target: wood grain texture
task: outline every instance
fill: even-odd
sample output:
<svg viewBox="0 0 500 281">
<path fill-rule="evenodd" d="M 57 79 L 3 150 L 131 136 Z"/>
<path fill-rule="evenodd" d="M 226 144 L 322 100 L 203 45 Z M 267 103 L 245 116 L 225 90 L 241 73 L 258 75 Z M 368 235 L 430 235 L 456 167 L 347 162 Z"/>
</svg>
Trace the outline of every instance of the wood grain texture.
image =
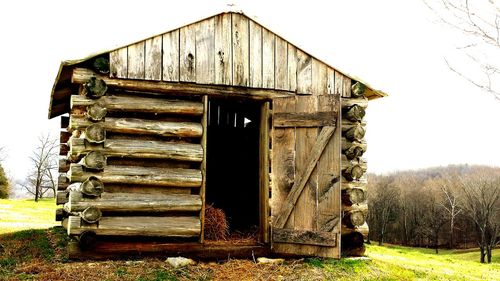
<svg viewBox="0 0 500 281">
<path fill-rule="evenodd" d="M 70 103 L 71 108 L 80 107 L 86 107 L 94 105 L 98 105 L 104 108 L 109 112 L 137 112 L 163 114 L 189 115 L 200 116 L 203 114 L 203 106 L 201 102 L 190 101 L 170 99 L 149 98 L 137 96 L 105 96 L 98 99 L 92 99 L 78 95 L 72 95 Z"/>
<path fill-rule="evenodd" d="M 196 26 L 193 24 L 181 28 L 179 33 L 180 39 L 180 49 L 179 53 L 180 63 L 180 81 L 185 82 L 196 82 Z"/>
<path fill-rule="evenodd" d="M 312 73 L 312 94 L 317 95 L 327 95 L 328 93 L 328 86 L 327 69 L 325 64 L 313 58 L 312 61 L 311 69 Z"/>
<path fill-rule="evenodd" d="M 329 232 L 323 232 L 303 230 L 293 230 L 287 229 L 273 228 L 273 241 L 280 243 L 288 243 L 310 245 L 322 246 L 335 247 L 337 244 L 337 234 Z"/>
<path fill-rule="evenodd" d="M 105 121 L 101 122 L 102 125 L 107 132 L 111 132 L 129 134 L 137 134 L 154 135 L 168 137 L 201 137 L 202 133 L 202 128 L 199 123 L 185 122 L 176 122 L 158 121 L 133 118 L 117 118 L 107 117 Z M 94 124 L 90 121 L 84 118 L 73 116 L 70 121 L 70 128 L 73 130 L 86 128 Z"/>
<path fill-rule="evenodd" d="M 88 230 L 92 231 L 99 236 L 115 235 L 122 236 L 145 236 L 168 237 L 197 237 L 200 233 L 200 221 L 198 217 L 102 217 L 98 224 L 88 224 L 82 223 L 81 218 L 76 216 L 70 216 L 68 223 L 68 235 L 79 235 Z"/>
<path fill-rule="evenodd" d="M 127 56 L 128 66 L 127 78 L 132 79 L 145 79 L 145 41 L 144 41 L 128 46 Z"/>
<path fill-rule="evenodd" d="M 162 36 L 156 36 L 145 41 L 145 80 L 151 80 L 160 81 L 162 77 Z"/>
<path fill-rule="evenodd" d="M 262 27 L 262 86 L 265 88 L 275 88 L 275 38 L 276 38 L 275 34 L 268 30 Z"/>
<path fill-rule="evenodd" d="M 163 34 L 162 39 L 162 75 L 162 80 L 175 82 L 179 81 L 179 56 L 180 52 L 179 45 L 179 30 L 175 30 L 168 33 Z"/>
<path fill-rule="evenodd" d="M 318 215 L 316 228 L 320 231 L 338 235 L 340 227 L 341 217 L 341 210 L 340 189 L 341 167 L 340 161 L 341 155 L 341 130 L 337 128 L 324 150 L 317 164 L 318 174 Z M 337 95 L 328 95 L 319 97 L 319 111 L 335 110 L 337 114 L 336 119 L 337 123 L 335 126 L 339 128 L 338 124 L 341 122 L 340 113 L 340 97 Z M 335 248 L 323 248 L 318 250 L 325 256 L 337 257 L 340 256 L 340 248 L 338 243 Z M 329 99 L 333 99 L 336 101 L 333 104 Z"/>
<path fill-rule="evenodd" d="M 317 184 L 317 179 L 313 179 L 313 185 L 306 186 L 307 184 L 311 184 L 311 176 L 316 165 L 327 143 L 335 131 L 335 127 L 324 127 L 321 132 L 316 141 L 307 154 L 307 158 L 298 170 L 299 172 L 298 177 L 291 189 L 276 220 L 275 226 L 281 229 L 285 225 L 291 212 L 295 210 L 295 227 L 301 228 L 302 227 L 308 227 L 312 230 L 314 230 L 314 223 L 316 221 L 310 219 L 311 214 L 317 214 L 317 205 L 316 198 L 317 192 L 316 188 Z M 299 200 L 302 196 L 306 196 L 307 199 L 312 199 L 312 205 L 308 205 L 309 209 L 303 210 L 299 213 L 298 209 L 300 201 Z M 297 224 L 297 217 L 302 216 L 303 221 Z M 305 216 L 309 216 L 309 220 L 306 220 Z M 303 193 L 304 188 L 308 192 Z M 297 160 L 299 160 L 299 155 L 296 156 Z M 299 166 L 298 161 L 295 167 Z"/>
<path fill-rule="evenodd" d="M 280 37 L 276 36 L 275 43 L 275 67 L 274 71 L 275 75 L 275 89 L 289 90 L 288 66 L 287 64 L 288 62 L 288 45 L 286 41 Z"/>
<path fill-rule="evenodd" d="M 91 172 L 85 171 L 81 165 L 75 164 L 71 164 L 68 176 L 71 182 L 81 182 L 87 179 L 91 176 L 94 176 L 105 184 L 109 183 L 137 185 L 151 185 L 169 187 L 184 187 L 188 188 L 195 187 L 200 187 L 202 182 L 201 170 L 192 169 L 172 168 L 140 167 L 141 166 L 118 166 L 108 165 L 104 171 L 100 172 Z"/>
<path fill-rule="evenodd" d="M 202 176 L 202 180 L 201 187 L 199 193 L 202 203 L 201 210 L 199 214 L 200 219 L 201 223 L 201 232 L 199 240 L 202 244 L 204 241 L 204 228 L 205 222 L 206 192 L 206 188 L 207 154 L 206 155 L 207 148 L 208 126 L 208 96 L 205 95 L 203 98 L 203 102 L 204 112 L 201 122 L 203 129 L 203 134 L 201 139 L 202 155 L 202 161 L 200 167 Z"/>
<path fill-rule="evenodd" d="M 278 127 L 310 127 L 331 126 L 335 126 L 337 121 L 338 116 L 338 112 L 326 112 L 315 112 L 293 113 L 275 113 L 273 120 L 273 126 Z"/>
<path fill-rule="evenodd" d="M 311 56 L 301 50 L 297 50 L 297 94 L 312 94 L 312 60 Z"/>
<path fill-rule="evenodd" d="M 273 98 L 291 96 L 293 93 L 289 91 L 269 89 L 259 89 L 227 86 L 207 85 L 203 85 L 201 84 L 195 85 L 188 83 L 158 82 L 134 80 L 120 79 L 113 79 L 97 74 L 90 70 L 82 68 L 74 68 L 72 76 L 72 82 L 78 84 L 82 84 L 86 82 L 92 77 L 99 77 L 99 79 L 103 79 L 109 87 L 131 91 L 148 92 L 154 92 L 158 94 L 171 94 L 192 96 L 193 95 L 206 95 L 222 97 L 232 96 L 239 97 L 243 97 L 255 100 L 269 100 Z"/>
<path fill-rule="evenodd" d="M 250 56 L 249 60 L 250 68 L 250 81 L 249 86 L 252 87 L 261 88 L 263 84 L 262 81 L 263 58 L 262 53 L 262 27 L 258 24 L 250 20 L 249 25 L 250 39 Z"/>
<path fill-rule="evenodd" d="M 215 17 L 215 27 L 214 31 L 215 49 L 215 84 L 228 85 L 232 85 L 232 43 L 231 39 L 232 35 L 231 28 L 231 14 L 225 13 Z"/>
<path fill-rule="evenodd" d="M 243 15 L 232 13 L 232 41 L 233 53 L 232 51 L 233 59 L 233 85 L 242 86 L 249 86 L 249 21 L 247 17 Z"/>
<path fill-rule="evenodd" d="M 296 174 L 295 167 L 295 132 L 294 128 L 272 128 L 272 163 L 271 167 L 272 171 L 272 192 L 271 203 L 272 221 L 274 225 L 285 200 L 289 192 L 295 181 Z M 273 113 L 274 115 L 282 113 L 292 112 L 296 112 L 296 99 L 292 98 L 286 98 L 282 99 L 273 99 Z M 293 227 L 294 218 L 292 213 L 285 227 Z"/>
<path fill-rule="evenodd" d="M 200 144 L 144 140 L 118 139 L 107 139 L 101 144 L 92 144 L 80 138 L 73 138 L 70 142 L 70 150 L 69 155 L 73 157 L 77 157 L 88 154 L 92 151 L 97 151 L 101 152 L 108 157 L 154 159 L 167 159 L 183 161 L 197 162 L 201 162 L 203 158 L 203 150 Z"/>
<path fill-rule="evenodd" d="M 128 65 L 127 61 L 128 57 L 127 49 L 126 47 L 124 48 L 118 49 L 114 51 L 110 52 L 110 77 L 115 78 L 127 78 L 128 69 Z"/>
<path fill-rule="evenodd" d="M 264 243 L 269 243 L 269 189 L 270 191 L 269 182 L 269 119 L 270 103 L 266 102 L 261 107 L 260 121 L 259 152 L 260 171 L 259 174 L 259 189 L 260 213 L 259 211 L 260 219 L 260 224 L 261 238 Z"/>
<path fill-rule="evenodd" d="M 109 213 L 116 212 L 200 212 L 202 204 L 201 197 L 197 195 L 180 194 L 170 195 L 133 194 L 127 193 L 103 193 L 100 197 L 94 198 L 90 198 L 83 196 L 83 194 L 77 191 L 71 191 L 69 195 L 69 201 L 64 205 L 64 209 L 68 212 L 80 212 L 90 207 L 97 207 L 100 211 Z"/>
<path fill-rule="evenodd" d="M 296 173 L 298 177 L 287 198 L 292 200 L 287 202 L 293 202 L 293 206 L 295 229 L 310 230 L 316 230 L 318 207 L 318 175 L 315 167 L 325 145 L 328 140 L 335 131 L 335 127 L 322 127 L 331 129 L 326 131 L 328 139 L 323 144 L 319 143 L 321 151 L 317 150 L 317 154 L 313 154 L 313 150 L 319 140 L 318 135 L 318 128 L 302 128 L 296 128 Z M 313 96 L 297 97 L 297 106 L 296 108 L 298 113 L 313 113 L 318 111 L 318 101 L 317 96 Z"/>
<path fill-rule="evenodd" d="M 288 70 L 287 71 L 289 90 L 295 92 L 297 89 L 297 51 L 296 47 L 291 44 L 286 44 L 288 45 L 287 56 L 287 66 Z"/>
<path fill-rule="evenodd" d="M 195 66 L 196 74 L 196 82 L 203 84 L 214 84 L 215 80 L 215 22 L 214 18 L 210 18 L 195 24 L 196 34 L 195 36 L 196 40 L 195 46 L 196 50 L 196 68 Z"/>
</svg>

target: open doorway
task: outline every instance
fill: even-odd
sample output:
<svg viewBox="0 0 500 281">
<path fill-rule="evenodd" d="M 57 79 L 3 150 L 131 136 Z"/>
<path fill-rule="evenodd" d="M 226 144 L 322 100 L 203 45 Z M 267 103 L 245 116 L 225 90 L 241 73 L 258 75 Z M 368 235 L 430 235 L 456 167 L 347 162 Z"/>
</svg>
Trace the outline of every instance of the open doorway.
<svg viewBox="0 0 500 281">
<path fill-rule="evenodd" d="M 222 210 L 226 214 L 229 232 L 229 240 L 236 240 L 241 239 L 257 242 L 260 238 L 260 227 L 259 176 L 260 170 L 259 163 L 259 151 L 260 115 L 261 105 L 255 102 L 225 99 L 210 99 L 208 104 L 207 137 L 207 147 L 206 192 L 206 204 Z"/>
</svg>

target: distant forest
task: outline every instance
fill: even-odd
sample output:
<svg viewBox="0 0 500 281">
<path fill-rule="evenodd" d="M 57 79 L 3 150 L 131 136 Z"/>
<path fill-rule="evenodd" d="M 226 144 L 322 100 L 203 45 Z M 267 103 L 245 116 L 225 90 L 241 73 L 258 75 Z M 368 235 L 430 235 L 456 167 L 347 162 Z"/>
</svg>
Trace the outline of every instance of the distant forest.
<svg viewBox="0 0 500 281">
<path fill-rule="evenodd" d="M 445 167 L 431 168 L 422 170 L 397 172 L 384 175 L 368 174 L 368 224 L 370 229 L 368 241 L 375 240 L 380 244 L 389 243 L 411 246 L 436 248 L 436 253 L 440 247 L 455 248 L 464 248 L 479 247 L 482 253 L 481 260 L 488 262 L 491 258 L 491 249 L 497 245 L 500 239 L 500 168 L 496 168 L 481 166 L 457 165 Z"/>
</svg>

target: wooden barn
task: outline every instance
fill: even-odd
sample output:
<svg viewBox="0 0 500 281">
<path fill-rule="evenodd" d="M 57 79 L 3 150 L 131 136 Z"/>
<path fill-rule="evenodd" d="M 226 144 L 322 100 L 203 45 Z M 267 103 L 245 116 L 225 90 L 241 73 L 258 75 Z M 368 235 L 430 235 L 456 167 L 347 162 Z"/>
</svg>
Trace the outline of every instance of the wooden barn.
<svg viewBox="0 0 500 281">
<path fill-rule="evenodd" d="M 363 237 L 369 232 L 366 223 L 366 162 L 362 156 L 366 149 L 364 116 L 368 101 L 386 95 L 359 80 L 343 73 L 297 47 L 242 13 L 228 11 L 141 41 L 80 60 L 62 62 L 51 95 L 49 118 L 61 116 L 60 158 L 56 219 L 61 221 L 71 239 L 69 250 L 71 258 L 95 258 L 145 254 L 180 255 L 207 258 L 247 257 L 263 255 L 339 257 L 343 255 L 360 255 L 364 254 Z M 218 231 L 217 224 L 226 224 L 218 238 L 209 237 L 207 231 Z M 226 217 L 208 218 L 209 208 Z"/>
</svg>

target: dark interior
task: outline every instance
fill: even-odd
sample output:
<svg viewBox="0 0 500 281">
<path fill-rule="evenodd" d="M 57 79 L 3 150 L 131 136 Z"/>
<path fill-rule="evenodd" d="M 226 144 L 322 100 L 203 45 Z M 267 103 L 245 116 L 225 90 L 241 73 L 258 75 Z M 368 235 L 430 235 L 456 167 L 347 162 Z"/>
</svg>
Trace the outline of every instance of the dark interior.
<svg viewBox="0 0 500 281">
<path fill-rule="evenodd" d="M 257 233 L 259 222 L 259 141 L 260 107 L 258 103 L 236 101 L 227 99 L 209 99 L 207 146 L 206 200 L 206 204 L 213 204 L 214 207 L 222 209 L 225 213 L 229 223 L 230 234 L 239 233 L 248 234 L 252 232 Z"/>
</svg>

